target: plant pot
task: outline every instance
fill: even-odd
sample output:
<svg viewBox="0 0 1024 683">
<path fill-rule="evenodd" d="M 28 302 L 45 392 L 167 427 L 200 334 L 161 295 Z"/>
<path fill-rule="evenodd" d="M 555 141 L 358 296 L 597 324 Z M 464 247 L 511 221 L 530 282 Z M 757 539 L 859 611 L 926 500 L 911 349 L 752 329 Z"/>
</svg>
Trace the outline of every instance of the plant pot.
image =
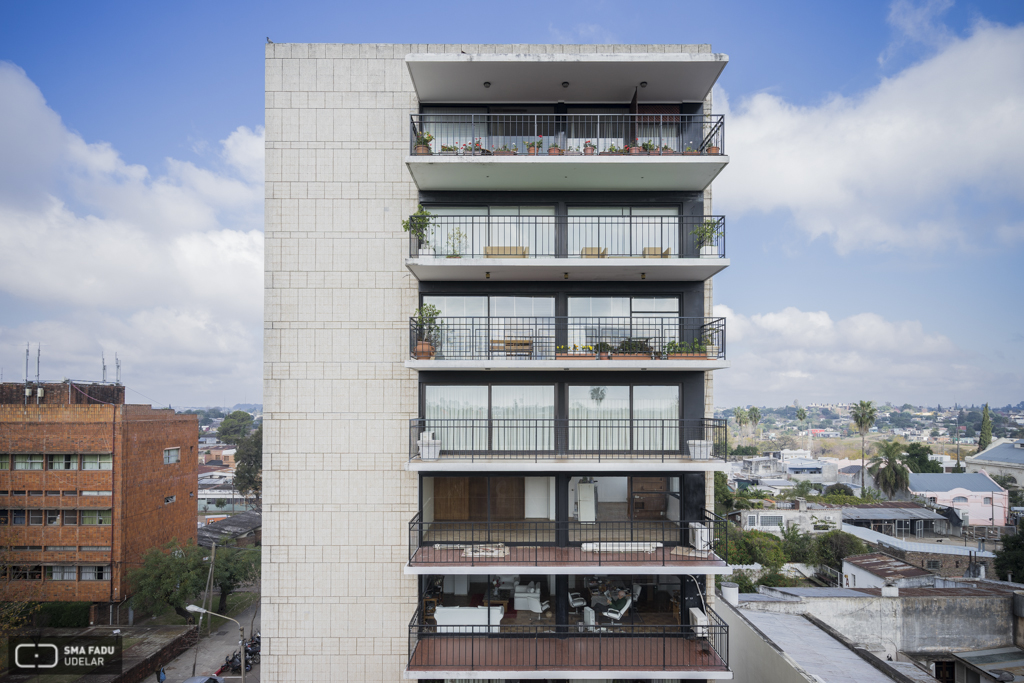
<svg viewBox="0 0 1024 683">
<path fill-rule="evenodd" d="M 434 249 L 430 247 L 421 247 L 419 250 L 419 257 L 434 257 L 435 253 Z"/>
<path fill-rule="evenodd" d="M 562 155 L 564 151 L 560 148 L 554 147 L 548 147 L 548 155 L 553 156 Z"/>
<path fill-rule="evenodd" d="M 645 156 L 648 152 L 641 147 L 630 146 L 629 151 L 630 155 L 639 155 L 644 154 Z"/>
<path fill-rule="evenodd" d="M 715 155 L 720 154 L 720 148 L 716 146 L 711 146 L 706 148 L 706 153 L 709 154 L 713 154 Z"/>
<path fill-rule="evenodd" d="M 497 150 L 492 153 L 496 156 L 511 156 L 516 154 L 516 151 L 508 150 Z"/>
<path fill-rule="evenodd" d="M 432 153 L 429 145 L 416 145 L 414 149 L 416 155 L 429 155 Z"/>
<path fill-rule="evenodd" d="M 595 360 L 595 354 L 591 353 L 556 353 L 556 360 Z"/>
<path fill-rule="evenodd" d="M 707 357 L 706 353 L 677 353 L 673 354 L 667 354 L 667 360 L 705 360 Z"/>
<path fill-rule="evenodd" d="M 590 156 L 594 154 L 596 150 L 596 148 L 590 147 L 584 147 L 583 151 L 585 155 Z"/>
<path fill-rule="evenodd" d="M 461 255 L 447 255 L 446 258 L 453 259 L 457 259 L 461 258 Z"/>
<path fill-rule="evenodd" d="M 529 147 L 528 150 L 528 154 L 531 155 L 535 155 L 539 152 L 538 151 L 536 147 Z"/>
<path fill-rule="evenodd" d="M 674 155 L 678 153 L 671 149 L 662 149 L 664 150 L 660 150 L 660 154 L 663 155 Z"/>
<path fill-rule="evenodd" d="M 615 353 L 614 355 L 616 360 L 651 360 L 651 354 L 635 353 Z"/>
<path fill-rule="evenodd" d="M 719 253 L 717 245 L 707 245 L 701 247 L 700 252 L 700 258 L 719 258 Z"/>
<path fill-rule="evenodd" d="M 699 151 L 688 150 L 690 151 L 685 151 L 684 150 L 683 155 L 700 155 Z"/>
<path fill-rule="evenodd" d="M 427 360 L 433 358 L 435 354 L 435 349 L 431 343 L 424 341 L 417 341 L 414 354 L 417 360 Z"/>
</svg>

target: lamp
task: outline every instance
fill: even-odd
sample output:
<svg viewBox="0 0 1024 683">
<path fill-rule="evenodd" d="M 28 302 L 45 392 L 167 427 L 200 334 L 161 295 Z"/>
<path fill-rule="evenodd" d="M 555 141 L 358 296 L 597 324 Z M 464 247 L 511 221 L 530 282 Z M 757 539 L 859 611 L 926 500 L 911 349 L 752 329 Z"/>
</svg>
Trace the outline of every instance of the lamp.
<svg viewBox="0 0 1024 683">
<path fill-rule="evenodd" d="M 486 88 L 490 88 L 491 86 L 491 82 L 484 82 L 483 85 Z"/>
</svg>

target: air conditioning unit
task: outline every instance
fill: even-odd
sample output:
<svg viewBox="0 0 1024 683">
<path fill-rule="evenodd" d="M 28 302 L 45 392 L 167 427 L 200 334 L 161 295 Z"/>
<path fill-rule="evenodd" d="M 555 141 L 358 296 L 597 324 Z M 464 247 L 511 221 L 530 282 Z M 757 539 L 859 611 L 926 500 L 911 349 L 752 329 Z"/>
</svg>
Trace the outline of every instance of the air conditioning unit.
<svg viewBox="0 0 1024 683">
<path fill-rule="evenodd" d="M 696 637 L 704 638 L 708 638 L 708 620 L 704 612 L 700 609 L 692 606 L 689 611 L 690 624 Z"/>
<path fill-rule="evenodd" d="M 692 547 L 699 551 L 708 552 L 712 550 L 711 535 L 711 529 L 699 522 L 691 522 L 689 525 L 689 540 Z"/>
</svg>

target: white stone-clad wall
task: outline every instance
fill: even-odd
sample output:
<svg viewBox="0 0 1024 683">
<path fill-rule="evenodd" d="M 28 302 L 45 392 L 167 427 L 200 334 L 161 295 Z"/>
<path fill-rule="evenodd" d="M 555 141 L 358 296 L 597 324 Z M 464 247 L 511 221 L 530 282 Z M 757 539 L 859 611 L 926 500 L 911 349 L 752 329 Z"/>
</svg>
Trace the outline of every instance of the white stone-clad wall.
<svg viewBox="0 0 1024 683">
<path fill-rule="evenodd" d="M 407 654 L 407 625 L 415 610 L 416 582 L 401 572 L 407 557 L 407 523 L 417 510 L 416 476 L 403 470 L 408 457 L 408 420 L 416 415 L 416 375 L 403 365 L 408 353 L 408 319 L 417 304 L 417 282 L 403 266 L 409 243 L 400 221 L 416 209 L 417 191 L 403 163 L 409 145 L 408 115 L 418 107 L 403 57 L 413 52 L 521 53 L 710 52 L 710 45 L 415 45 L 267 44 L 266 49 L 266 129 L 264 425 L 263 632 L 262 681 L 401 681 Z"/>
</svg>

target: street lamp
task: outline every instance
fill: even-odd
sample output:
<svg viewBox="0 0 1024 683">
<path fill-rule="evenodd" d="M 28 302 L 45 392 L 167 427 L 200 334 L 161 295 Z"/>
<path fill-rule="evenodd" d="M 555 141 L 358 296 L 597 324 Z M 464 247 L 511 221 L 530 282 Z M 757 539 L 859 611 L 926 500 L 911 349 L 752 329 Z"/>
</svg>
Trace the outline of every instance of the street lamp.
<svg viewBox="0 0 1024 683">
<path fill-rule="evenodd" d="M 230 617 L 216 613 L 195 605 L 187 605 L 186 610 L 192 613 L 207 614 L 211 616 L 217 616 L 232 621 L 238 625 L 240 632 L 240 646 L 241 668 L 241 682 L 245 683 L 246 659 L 244 629 L 240 623 Z"/>
</svg>

